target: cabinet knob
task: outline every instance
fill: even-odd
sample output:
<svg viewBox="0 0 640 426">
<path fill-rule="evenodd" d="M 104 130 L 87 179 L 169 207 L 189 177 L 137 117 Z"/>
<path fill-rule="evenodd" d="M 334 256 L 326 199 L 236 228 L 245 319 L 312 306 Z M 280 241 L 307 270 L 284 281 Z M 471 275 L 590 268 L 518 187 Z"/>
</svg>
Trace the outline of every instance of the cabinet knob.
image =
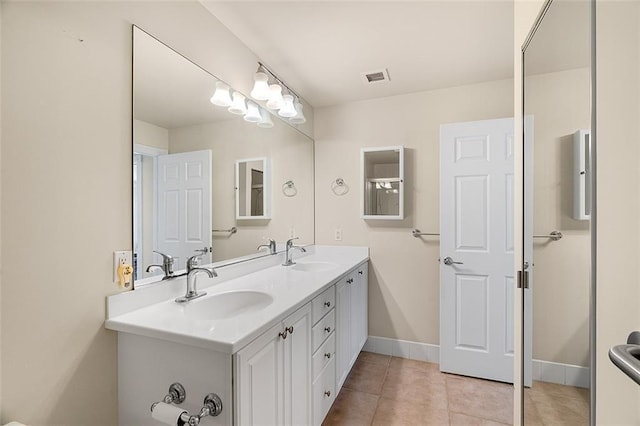
<svg viewBox="0 0 640 426">
<path fill-rule="evenodd" d="M 325 357 L 328 359 L 332 358 L 331 357 L 331 353 L 325 353 Z"/>
<path fill-rule="evenodd" d="M 350 284 L 353 282 L 353 279 L 347 279 L 347 283 Z"/>
<path fill-rule="evenodd" d="M 324 330 L 328 333 L 332 332 L 331 331 L 331 327 L 325 327 L 325 328 Z"/>
<path fill-rule="evenodd" d="M 328 397 L 332 396 L 331 395 L 331 391 L 325 391 L 324 394 Z"/>
<path fill-rule="evenodd" d="M 329 301 L 327 301 L 324 303 L 324 307 L 325 305 L 328 309 L 331 305 L 331 302 Z"/>
<path fill-rule="evenodd" d="M 279 335 L 283 340 L 286 339 L 287 335 L 288 334 L 286 328 L 284 332 L 280 332 Z"/>
<path fill-rule="evenodd" d="M 289 334 L 293 334 L 294 328 L 295 327 L 291 326 L 285 328 L 285 332 L 288 332 Z"/>
<path fill-rule="evenodd" d="M 363 271 L 361 270 L 357 272 L 359 273 L 357 274 L 362 275 L 363 273 Z"/>
</svg>

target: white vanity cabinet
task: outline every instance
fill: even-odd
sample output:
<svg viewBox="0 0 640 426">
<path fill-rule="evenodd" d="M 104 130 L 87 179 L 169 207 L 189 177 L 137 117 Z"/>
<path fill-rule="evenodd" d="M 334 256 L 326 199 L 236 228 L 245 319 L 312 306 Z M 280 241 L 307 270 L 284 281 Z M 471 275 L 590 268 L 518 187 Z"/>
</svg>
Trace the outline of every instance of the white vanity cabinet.
<svg viewBox="0 0 640 426">
<path fill-rule="evenodd" d="M 335 399 L 367 338 L 367 261 L 360 258 L 319 284 L 298 271 L 280 268 L 268 269 L 255 278 L 268 284 L 284 282 L 286 289 L 274 294 L 274 305 L 278 304 L 279 314 L 263 317 L 265 322 L 250 324 L 248 318 L 218 321 L 188 320 L 181 316 L 190 307 L 178 305 L 171 299 L 112 317 L 107 322 L 107 327 L 118 332 L 118 392 L 120 425 L 150 426 L 159 424 L 151 416 L 150 408 L 154 402 L 161 401 L 172 383 L 180 382 L 186 390 L 186 400 L 178 406 L 191 414 L 199 413 L 207 393 L 218 393 L 224 406 L 219 417 L 204 417 L 200 426 L 291 425 L 321 425 Z M 111 311 L 123 310 L 114 301 L 126 303 L 144 293 L 112 296 Z M 211 335 L 235 336 L 236 330 L 243 327 L 249 330 L 240 338 L 212 340 Z M 238 290 L 219 285 L 210 289 L 224 294 Z M 305 296 L 294 296 L 292 304 L 282 303 L 283 299 L 296 292 Z M 251 286 L 245 281 L 242 288 Z M 161 287 L 148 291 L 161 291 Z"/>
<path fill-rule="evenodd" d="M 234 360 L 236 381 L 235 398 L 235 423 L 239 425 L 303 425 L 311 423 L 311 352 L 312 348 L 311 337 L 311 303 L 308 303 L 280 323 L 270 329 L 237 353 Z"/>
<path fill-rule="evenodd" d="M 337 356 L 336 376 L 337 384 L 337 391 L 341 388 L 358 355 L 365 343 L 368 335 L 368 263 L 364 263 L 336 283 L 336 290 L 337 320 L 336 324 Z"/>
</svg>

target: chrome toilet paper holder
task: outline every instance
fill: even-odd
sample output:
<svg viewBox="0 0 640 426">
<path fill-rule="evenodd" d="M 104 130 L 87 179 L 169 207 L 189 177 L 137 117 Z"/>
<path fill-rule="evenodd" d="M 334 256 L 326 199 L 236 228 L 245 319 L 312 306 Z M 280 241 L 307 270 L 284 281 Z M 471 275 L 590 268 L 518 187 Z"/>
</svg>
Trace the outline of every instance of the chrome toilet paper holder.
<svg viewBox="0 0 640 426">
<path fill-rule="evenodd" d="M 205 396 L 203 403 L 203 406 L 198 414 L 192 415 L 187 412 L 183 413 L 180 418 L 184 425 L 195 426 L 199 425 L 201 419 L 207 416 L 217 417 L 222 412 L 223 406 L 221 398 L 216 393 L 210 393 Z M 162 401 L 154 402 L 151 406 L 151 413 L 159 402 L 163 402 L 167 404 L 180 404 L 186 400 L 186 391 L 183 385 L 177 382 L 170 385 L 168 392 L 165 396 Z"/>
</svg>

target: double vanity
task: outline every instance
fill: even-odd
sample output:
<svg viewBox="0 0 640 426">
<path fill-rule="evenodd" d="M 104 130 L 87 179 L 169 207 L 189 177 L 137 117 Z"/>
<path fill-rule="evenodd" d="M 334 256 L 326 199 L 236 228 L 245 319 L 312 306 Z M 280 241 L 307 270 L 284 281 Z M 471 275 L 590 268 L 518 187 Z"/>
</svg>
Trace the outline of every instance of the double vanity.
<svg viewBox="0 0 640 426">
<path fill-rule="evenodd" d="M 159 425 L 151 416 L 150 408 L 154 402 L 162 401 L 171 384 L 177 382 L 185 388 L 186 398 L 178 407 L 191 414 L 200 412 L 206 395 L 216 393 L 224 405 L 220 415 L 203 417 L 200 425 L 321 425 L 367 338 L 368 247 L 350 247 L 308 246 L 306 253 L 296 253 L 294 266 L 283 266 L 284 254 L 277 254 L 241 263 L 217 268 L 218 278 L 198 275 L 198 288 L 208 294 L 185 303 L 176 303 L 175 298 L 184 295 L 185 277 L 159 282 L 133 291 L 109 297 L 106 327 L 118 332 L 118 376 L 119 420 L 121 425 Z"/>
</svg>

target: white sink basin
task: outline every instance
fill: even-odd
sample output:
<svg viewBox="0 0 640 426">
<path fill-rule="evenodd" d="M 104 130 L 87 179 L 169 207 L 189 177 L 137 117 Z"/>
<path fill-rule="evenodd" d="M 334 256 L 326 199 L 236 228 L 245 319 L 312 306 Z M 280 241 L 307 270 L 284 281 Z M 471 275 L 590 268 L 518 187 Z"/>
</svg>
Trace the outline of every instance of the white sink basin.
<svg viewBox="0 0 640 426">
<path fill-rule="evenodd" d="M 215 294 L 188 302 L 184 311 L 185 315 L 196 320 L 218 320 L 231 318 L 246 313 L 258 311 L 270 305 L 273 301 L 273 297 L 267 293 L 256 291 L 244 290 Z"/>
<path fill-rule="evenodd" d="M 333 269 L 339 265 L 329 262 L 325 262 L 313 261 L 311 262 L 301 262 L 297 263 L 291 267 L 294 270 L 309 272 L 314 272 L 325 271 Z"/>
</svg>

